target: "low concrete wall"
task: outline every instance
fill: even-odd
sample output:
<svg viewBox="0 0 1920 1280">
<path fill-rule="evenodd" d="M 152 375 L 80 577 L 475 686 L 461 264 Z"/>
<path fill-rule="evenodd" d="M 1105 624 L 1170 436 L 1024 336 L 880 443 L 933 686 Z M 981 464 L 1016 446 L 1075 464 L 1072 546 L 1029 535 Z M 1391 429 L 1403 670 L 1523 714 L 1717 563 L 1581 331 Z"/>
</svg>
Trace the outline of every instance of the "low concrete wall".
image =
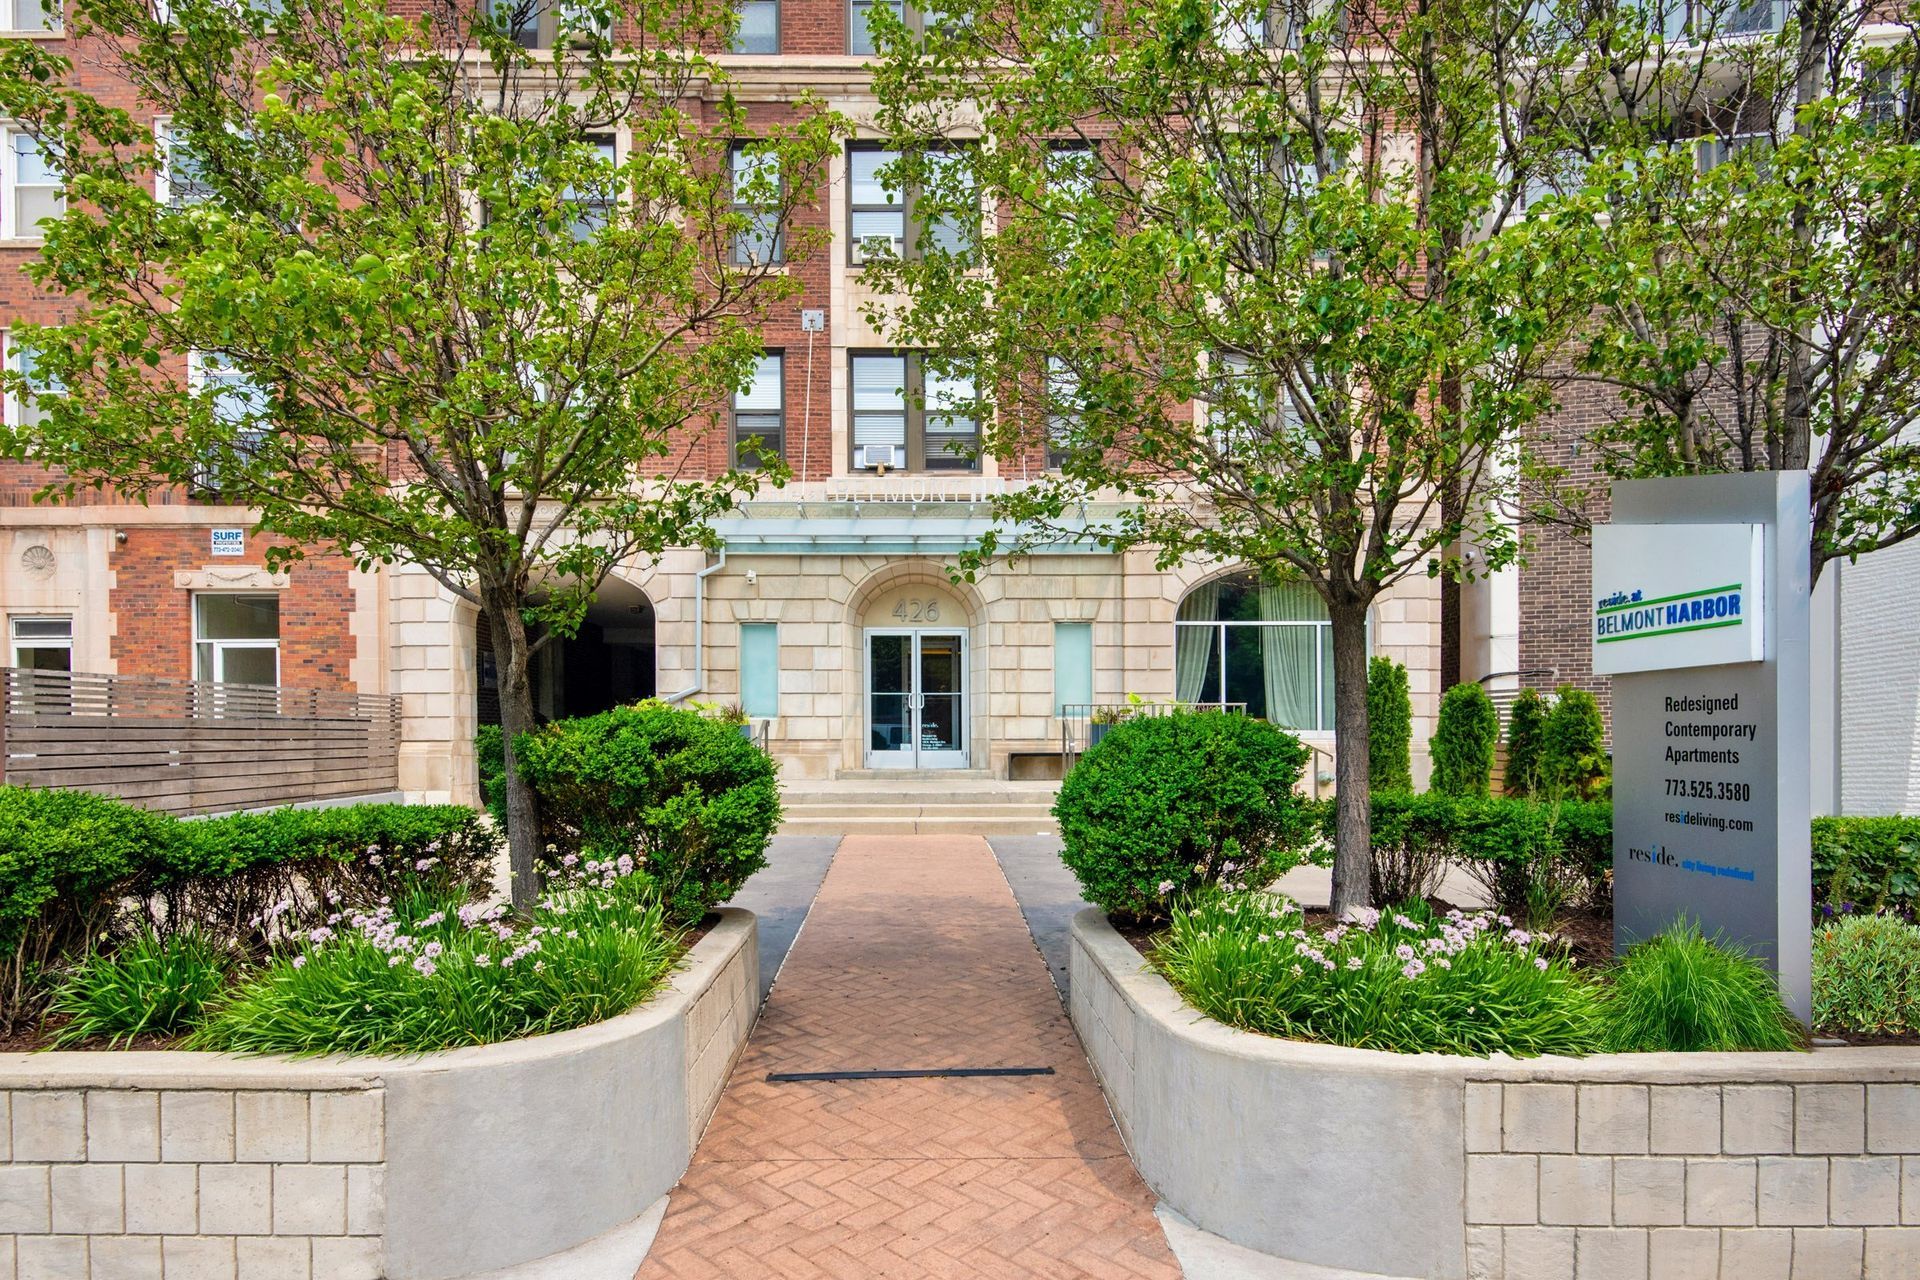
<svg viewBox="0 0 1920 1280">
<path fill-rule="evenodd" d="M 1641 1280 L 1645 1277 L 1846 1280 L 1920 1276 L 1920 1051 L 1902 1048 L 1821 1050 L 1805 1054 L 1650 1054 L 1516 1060 L 1392 1054 L 1279 1040 L 1231 1029 L 1193 1011 L 1096 910 L 1076 916 L 1071 961 L 1071 1014 L 1142 1175 L 1160 1197 L 1203 1229 L 1267 1253 L 1356 1275 L 1464 1280 Z"/>
<path fill-rule="evenodd" d="M 0 1276 L 26 1280 L 107 1280 L 128 1276 L 231 1280 L 450 1280 L 524 1262 L 580 1244 L 639 1215 L 679 1180 L 756 1014 L 758 961 L 753 916 L 728 909 L 655 999 L 627 1015 L 566 1033 L 407 1059 L 244 1059 L 194 1052 L 0 1054 Z"/>
</svg>

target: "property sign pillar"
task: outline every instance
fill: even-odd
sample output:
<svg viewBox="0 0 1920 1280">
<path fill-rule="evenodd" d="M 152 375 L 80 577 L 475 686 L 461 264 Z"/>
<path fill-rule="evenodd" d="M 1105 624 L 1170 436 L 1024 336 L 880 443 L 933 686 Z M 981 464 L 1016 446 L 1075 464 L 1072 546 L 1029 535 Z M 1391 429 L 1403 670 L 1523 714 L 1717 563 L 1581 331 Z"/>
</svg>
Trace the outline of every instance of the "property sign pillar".
<svg viewBox="0 0 1920 1280">
<path fill-rule="evenodd" d="M 1809 489 L 1804 471 L 1625 481 L 1612 486 L 1613 522 L 1593 530 L 1594 673 L 1613 677 L 1614 910 L 1616 951 L 1686 919 L 1757 956 L 1776 972 L 1787 1007 L 1804 1022 L 1810 1020 L 1811 863 L 1810 844 Z"/>
</svg>

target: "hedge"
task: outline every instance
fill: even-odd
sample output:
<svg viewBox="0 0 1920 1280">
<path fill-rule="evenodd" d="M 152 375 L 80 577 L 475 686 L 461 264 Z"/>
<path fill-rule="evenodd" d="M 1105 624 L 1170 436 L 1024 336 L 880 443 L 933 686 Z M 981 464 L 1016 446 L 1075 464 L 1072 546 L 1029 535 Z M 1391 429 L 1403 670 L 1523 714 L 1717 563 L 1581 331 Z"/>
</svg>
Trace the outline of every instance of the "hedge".
<svg viewBox="0 0 1920 1280">
<path fill-rule="evenodd" d="M 1432 893 L 1447 863 L 1459 866 L 1486 886 L 1490 898 L 1509 914 L 1536 915 L 1570 899 L 1601 905 L 1610 897 L 1612 858 L 1612 804 L 1608 802 L 1381 792 L 1372 796 L 1372 852 L 1375 901 L 1390 902 Z M 1816 818 L 1811 829 L 1814 905 L 1822 915 L 1887 911 L 1912 916 L 1920 913 L 1920 816 Z M 1331 840 L 1333 819 L 1331 806 L 1322 811 L 1321 822 Z"/>
<path fill-rule="evenodd" d="M 1812 823 L 1812 857 L 1816 908 L 1828 908 L 1834 913 L 1891 911 L 1912 917 L 1920 903 L 1920 816 L 1886 817 L 1821 817 Z"/>
<path fill-rule="evenodd" d="M 113 799 L 84 792 L 0 787 L 0 1020 L 7 1024 L 35 1003 L 50 968 L 115 934 L 145 923 L 164 935 L 190 926 L 223 943 L 258 953 L 273 933 L 315 927 L 329 914 L 334 898 L 368 901 L 418 883 L 476 891 L 489 886 L 498 840 L 473 810 L 460 806 L 359 805 L 320 809 L 292 809 L 191 820 L 146 811 Z"/>
</svg>

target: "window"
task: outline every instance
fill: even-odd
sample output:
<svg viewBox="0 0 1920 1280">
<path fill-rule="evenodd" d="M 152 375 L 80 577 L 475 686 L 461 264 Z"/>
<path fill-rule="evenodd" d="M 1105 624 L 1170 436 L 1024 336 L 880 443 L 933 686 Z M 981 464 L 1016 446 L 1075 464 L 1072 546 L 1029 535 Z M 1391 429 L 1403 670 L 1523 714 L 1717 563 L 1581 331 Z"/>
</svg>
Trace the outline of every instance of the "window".
<svg viewBox="0 0 1920 1280">
<path fill-rule="evenodd" d="M 778 155 L 751 151 L 743 145 L 735 145 L 730 156 L 732 212 L 744 221 L 734 234 L 731 260 L 738 265 L 777 263 L 784 261 L 784 239 L 780 223 L 781 180 Z"/>
<path fill-rule="evenodd" d="M 214 191 L 208 180 L 203 160 L 185 139 L 176 140 L 169 122 L 156 123 L 156 134 L 160 161 L 156 179 L 156 200 L 176 210 L 205 203 L 214 197 Z"/>
<path fill-rule="evenodd" d="M 870 55 L 877 52 L 873 34 L 869 24 L 872 11 L 878 8 L 884 8 L 892 11 L 896 18 L 904 22 L 910 19 L 902 0 L 849 0 L 849 53 L 859 55 Z"/>
<path fill-rule="evenodd" d="M 923 372 L 925 410 L 922 466 L 929 470 L 973 470 L 977 466 L 973 454 L 979 443 L 979 404 L 974 380 L 970 372 L 965 370 L 925 368 Z"/>
<path fill-rule="evenodd" d="M 1054 651 L 1055 661 L 1054 684 L 1055 716 L 1065 716 L 1067 706 L 1087 706 L 1093 702 L 1092 681 L 1092 624 L 1076 622 L 1054 624 Z"/>
<path fill-rule="evenodd" d="M 21 129 L 0 130 L 0 141 L 4 141 L 5 167 L 0 186 L 4 186 L 4 214 L 0 216 L 0 239 L 38 239 L 42 234 L 37 224 L 44 219 L 60 217 L 65 207 L 64 193 L 58 176 L 49 165 L 37 141 Z"/>
<path fill-rule="evenodd" d="M 732 39 L 732 53 L 775 54 L 780 53 L 780 12 L 778 0 L 743 0 L 739 7 L 739 21 Z"/>
<path fill-rule="evenodd" d="M 856 144 L 848 150 L 848 183 L 850 260 L 856 265 L 878 257 L 917 256 L 931 252 L 968 256 L 977 248 L 980 226 L 977 194 L 968 202 L 973 190 L 962 152 L 944 148 L 925 153 L 924 161 L 936 191 L 957 207 L 950 213 L 937 212 L 929 200 L 923 211 L 918 192 L 897 188 L 881 175 L 902 160 L 900 151 Z"/>
<path fill-rule="evenodd" d="M 899 162 L 900 152 L 869 147 L 853 147 L 848 152 L 849 230 L 851 261 L 857 264 L 874 257 L 898 256 L 906 251 L 907 207 L 904 193 L 891 188 L 881 176 L 883 169 Z"/>
<path fill-rule="evenodd" d="M 72 668 L 73 631 L 71 616 L 16 617 L 10 619 L 11 665 L 17 668 L 43 671 L 70 672 Z"/>
<path fill-rule="evenodd" d="M 607 135 L 589 135 L 582 141 L 592 149 L 598 163 L 604 166 L 603 175 L 586 190 L 570 185 L 563 192 L 563 200 L 580 203 L 581 211 L 574 220 L 570 231 L 576 240 L 588 239 L 608 225 L 616 200 L 611 172 L 617 163 L 615 138 Z"/>
<path fill-rule="evenodd" d="M 764 354 L 757 362 L 751 381 L 746 388 L 735 392 L 733 406 L 732 445 L 733 465 L 743 469 L 758 469 L 765 458 L 784 456 L 784 398 L 783 353 Z"/>
<path fill-rule="evenodd" d="M 1737 158 L 1745 159 L 1762 172 L 1767 168 L 1772 145 L 1770 137 L 1763 133 L 1738 133 L 1704 138 L 1698 144 L 1696 154 L 1698 171 L 1703 174 Z"/>
<path fill-rule="evenodd" d="M 268 417 L 270 406 L 266 391 L 253 377 L 217 353 L 189 352 L 188 384 L 190 392 L 208 398 L 215 421 L 227 429 L 232 452 L 240 458 L 250 457 L 265 439 L 269 426 Z M 210 461 L 200 466 L 194 487 L 216 493 L 222 488 L 218 461 Z"/>
<path fill-rule="evenodd" d="M 1260 442 L 1301 432 L 1305 419 L 1291 388 L 1270 386 L 1266 372 L 1256 369 L 1251 359 L 1243 353 L 1228 353 L 1215 357 L 1206 409 L 1206 422 L 1215 450 L 1229 458 Z M 1296 442 L 1313 451 L 1316 443 L 1310 438 Z"/>
<path fill-rule="evenodd" d="M 1197 586 L 1182 602 L 1175 621 L 1175 697 L 1187 703 L 1245 703 L 1247 713 L 1290 729 L 1314 732 L 1331 731 L 1334 710 L 1331 627 L 1323 604 L 1311 586 L 1296 582 L 1267 583 L 1251 572 L 1243 572 Z"/>
<path fill-rule="evenodd" d="M 1046 465 L 1048 469 L 1057 469 L 1063 465 L 1071 450 L 1075 431 L 1084 412 L 1079 376 L 1060 356 L 1048 357 L 1046 374 L 1047 418 L 1047 444 Z"/>
<path fill-rule="evenodd" d="M 1215 37 L 1221 47 L 1228 50 L 1241 51 L 1257 48 L 1266 44 L 1266 0 L 1223 0 L 1216 8 L 1214 18 Z"/>
<path fill-rule="evenodd" d="M 777 623 L 742 623 L 740 629 L 740 685 L 741 709 L 748 718 L 765 720 L 779 715 L 779 669 Z"/>
<path fill-rule="evenodd" d="M 278 595 L 203 594 L 194 596 L 195 680 L 206 682 L 272 686 L 279 681 L 280 605 Z"/>
<path fill-rule="evenodd" d="M 8 333 L 4 336 L 5 354 L 8 369 L 22 376 L 29 386 L 42 395 L 64 395 L 65 389 L 52 374 L 41 374 L 37 369 L 38 357 L 34 349 Z M 9 394 L 4 407 L 4 423 L 9 426 L 23 427 L 39 425 L 46 417 L 46 409 L 32 397 Z"/>
<path fill-rule="evenodd" d="M 528 49 L 548 49 L 554 47 L 563 33 L 574 39 L 605 34 L 605 27 L 582 6 L 559 0 L 487 0 L 488 11 L 494 22 L 500 25 L 515 42 Z"/>
<path fill-rule="evenodd" d="M 0 14 L 4 19 L 0 24 L 0 29 L 13 33 L 29 34 L 62 31 L 62 0 L 0 0 L 4 7 Z"/>
<path fill-rule="evenodd" d="M 1897 69 L 1893 67 L 1884 67 L 1868 73 L 1863 77 L 1861 111 L 1862 119 L 1875 129 L 1897 125 L 1904 116 L 1906 105 Z"/>
<path fill-rule="evenodd" d="M 966 370 L 949 367 L 934 370 L 920 352 L 908 353 L 850 353 L 853 464 L 856 468 L 875 469 L 871 450 L 891 446 L 898 460 L 891 465 L 912 470 L 974 471 L 978 466 L 980 407 L 975 380 Z"/>
</svg>

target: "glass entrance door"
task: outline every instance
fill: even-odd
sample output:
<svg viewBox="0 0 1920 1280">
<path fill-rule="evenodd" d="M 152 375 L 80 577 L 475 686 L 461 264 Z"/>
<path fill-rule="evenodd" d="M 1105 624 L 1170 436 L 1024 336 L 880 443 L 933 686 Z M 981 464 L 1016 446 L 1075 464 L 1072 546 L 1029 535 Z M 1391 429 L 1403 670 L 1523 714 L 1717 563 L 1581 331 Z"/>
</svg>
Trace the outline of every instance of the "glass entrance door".
<svg viewBox="0 0 1920 1280">
<path fill-rule="evenodd" d="M 868 768 L 965 768 L 969 763 L 967 743 L 966 650 L 964 633 L 899 629 L 867 632 Z"/>
</svg>

